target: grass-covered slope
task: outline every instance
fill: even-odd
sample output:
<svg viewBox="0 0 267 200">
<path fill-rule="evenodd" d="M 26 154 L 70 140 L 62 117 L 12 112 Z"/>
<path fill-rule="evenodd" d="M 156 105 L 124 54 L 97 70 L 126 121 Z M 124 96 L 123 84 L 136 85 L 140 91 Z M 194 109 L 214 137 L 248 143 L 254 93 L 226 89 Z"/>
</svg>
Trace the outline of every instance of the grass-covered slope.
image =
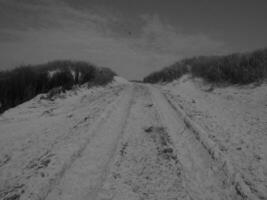
<svg viewBox="0 0 267 200">
<path fill-rule="evenodd" d="M 225 56 L 204 56 L 187 59 L 182 60 L 174 64 L 159 71 L 152 73 L 144 78 L 144 82 L 151 83 L 166 82 L 170 82 L 181 77 L 183 74 L 190 73 L 195 77 L 200 77 L 209 82 L 215 83 L 244 84 L 260 81 L 267 79 L 267 48 L 262 50 L 258 50 L 250 53 L 238 54 L 233 54 Z"/>
<path fill-rule="evenodd" d="M 112 81 L 115 74 L 113 71 L 107 68 L 103 68 L 97 67 L 91 64 L 86 62 L 74 61 L 55 61 L 44 64 L 21 66 L 17 68 L 10 71 L 4 71 L 0 72 L 0 113 L 4 111 L 9 108 L 13 107 L 30 99 L 40 93 L 44 93 L 49 91 L 50 89 L 61 86 L 62 88 L 67 90 L 72 88 L 72 86 L 78 84 L 78 85 L 83 84 L 87 82 L 89 86 L 98 85 L 104 85 Z"/>
</svg>

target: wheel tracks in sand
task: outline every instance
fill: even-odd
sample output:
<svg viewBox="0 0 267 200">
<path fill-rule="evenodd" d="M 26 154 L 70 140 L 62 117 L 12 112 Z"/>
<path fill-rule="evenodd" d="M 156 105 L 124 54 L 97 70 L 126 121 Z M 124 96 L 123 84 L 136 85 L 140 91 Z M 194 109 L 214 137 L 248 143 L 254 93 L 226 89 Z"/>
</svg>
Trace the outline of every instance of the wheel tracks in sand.
<svg viewBox="0 0 267 200">
<path fill-rule="evenodd" d="M 162 124 L 157 112 L 152 104 L 151 97 L 147 88 L 142 85 L 137 85 L 137 96 L 131 110 L 127 124 L 125 128 L 125 132 L 116 151 L 115 156 L 110 166 L 110 170 L 97 196 L 94 200 L 126 200 L 135 200 L 144 199 L 148 200 L 165 199 L 180 199 L 189 200 L 193 199 L 184 187 L 180 172 L 181 168 L 173 149 L 173 145 L 169 139 L 168 134 Z"/>
<path fill-rule="evenodd" d="M 30 183 L 30 189 L 21 195 L 20 199 L 73 200 L 112 200 L 167 199 L 201 200 L 254 199 L 249 196 L 245 196 L 233 183 L 233 179 L 229 175 L 229 171 L 223 162 L 219 161 L 220 154 L 212 154 L 188 126 L 188 122 L 184 121 L 184 116 L 175 109 L 161 91 L 150 85 L 135 84 L 127 87 L 116 101 L 109 105 L 90 129 L 89 134 L 84 135 L 82 143 L 71 151 L 71 157 L 65 150 L 69 147 L 64 145 L 58 155 L 60 170 L 54 171 L 46 181 L 39 182 L 33 179 Z"/>
<path fill-rule="evenodd" d="M 27 200 L 31 199 L 36 200 L 46 199 L 49 193 L 53 190 L 56 185 L 58 185 L 65 174 L 77 160 L 81 157 L 82 153 L 86 148 L 93 140 L 97 135 L 99 129 L 110 117 L 122 103 L 129 100 L 132 92 L 132 87 L 126 87 L 120 96 L 113 102 L 106 107 L 102 113 L 90 127 L 86 129 L 87 134 L 82 134 L 78 140 L 74 143 L 68 144 L 67 143 L 57 148 L 57 158 L 52 162 L 49 165 L 46 169 L 49 173 L 49 176 L 40 178 L 40 176 L 34 177 L 25 182 L 25 186 L 23 190 L 20 194 L 14 193 L 4 197 L 4 198 L 15 197 L 21 200 Z"/>
<path fill-rule="evenodd" d="M 86 188 L 90 192 L 81 199 L 104 200 L 109 200 L 114 199 L 119 200 L 130 199 L 128 200 L 147 199 L 168 199 L 203 200 L 214 199 L 218 200 L 231 199 L 245 199 L 237 193 L 235 189 L 229 186 L 226 172 L 220 169 L 221 165 L 213 161 L 211 157 L 204 147 L 199 142 L 188 128 L 181 118 L 173 109 L 159 91 L 153 88 L 140 85 L 137 89 L 139 93 L 134 102 L 125 127 L 125 134 L 121 134 L 120 140 L 113 149 L 112 154 L 109 158 L 108 162 L 102 170 L 95 188 Z M 68 182 L 74 179 L 69 178 Z"/>
<path fill-rule="evenodd" d="M 178 141 L 189 136 L 190 135 L 191 139 L 187 142 L 194 144 L 192 149 L 197 149 L 198 148 L 200 152 L 203 152 L 202 156 L 198 157 L 202 159 L 206 157 L 206 162 L 210 164 L 208 164 L 206 169 L 198 175 L 203 175 L 205 171 L 207 172 L 206 176 L 202 177 L 198 181 L 190 175 L 190 170 L 185 174 L 191 182 L 194 180 L 200 184 L 202 183 L 203 188 L 199 190 L 200 194 L 202 190 L 207 193 L 211 192 L 211 199 L 252 199 L 250 200 L 258 199 L 250 190 L 249 188 L 244 182 L 238 173 L 235 172 L 231 164 L 220 151 L 217 147 L 207 136 L 200 126 L 199 126 L 188 117 L 181 108 L 177 108 L 170 100 L 157 89 L 153 86 L 149 86 L 151 93 L 153 97 L 154 101 L 158 106 L 157 106 L 162 119 L 166 125 L 168 127 L 178 151 L 182 152 L 182 151 L 186 149 L 184 144 L 183 146 L 178 145 L 182 143 Z M 184 124 L 187 128 L 187 133 L 180 135 L 177 131 L 176 124 L 179 123 Z M 194 155 L 193 158 L 193 163 L 200 163 L 193 153 L 189 153 L 188 156 Z M 213 185 L 209 185 L 205 186 L 205 180 L 210 180 Z M 205 165 L 199 165 L 197 170 L 200 170 L 200 166 L 204 167 Z M 184 159 L 184 163 L 187 163 L 186 159 Z M 189 189 L 192 185 L 188 184 Z M 220 195 L 216 197 L 216 193 Z M 181 136 L 186 134 L 188 136 Z M 202 180 L 204 182 L 198 182 Z M 196 190 L 193 187 L 192 190 Z"/>
<path fill-rule="evenodd" d="M 63 200 L 72 199 L 95 199 L 97 195 L 98 191 L 101 187 L 109 168 L 109 164 L 112 159 L 117 147 L 118 141 L 121 136 L 128 117 L 129 110 L 132 103 L 133 87 L 129 86 L 128 90 L 121 99 L 117 103 L 113 105 L 113 108 L 109 114 L 99 125 L 94 131 L 94 136 L 91 140 L 89 145 L 86 145 L 80 153 L 80 157 L 74 161 L 72 165 L 64 175 L 59 183 L 53 188 L 51 190 L 46 199 L 65 199 Z"/>
</svg>

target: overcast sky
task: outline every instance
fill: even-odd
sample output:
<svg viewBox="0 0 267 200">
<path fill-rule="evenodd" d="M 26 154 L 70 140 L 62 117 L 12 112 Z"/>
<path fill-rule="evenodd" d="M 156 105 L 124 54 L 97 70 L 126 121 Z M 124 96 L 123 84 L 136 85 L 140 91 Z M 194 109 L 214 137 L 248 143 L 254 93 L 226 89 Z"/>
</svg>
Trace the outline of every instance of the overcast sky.
<svg viewBox="0 0 267 200">
<path fill-rule="evenodd" d="M 259 48 L 267 47 L 267 0 L 261 0 L 150 0 L 0 0 L 0 69 L 9 69 L 22 64 L 32 64 L 41 63 L 58 59 L 69 59 L 90 61 L 96 65 L 110 67 L 119 74 L 129 79 L 140 79 L 150 72 L 161 68 L 182 58 L 200 55 L 227 54 L 228 53 L 249 51 Z"/>
</svg>

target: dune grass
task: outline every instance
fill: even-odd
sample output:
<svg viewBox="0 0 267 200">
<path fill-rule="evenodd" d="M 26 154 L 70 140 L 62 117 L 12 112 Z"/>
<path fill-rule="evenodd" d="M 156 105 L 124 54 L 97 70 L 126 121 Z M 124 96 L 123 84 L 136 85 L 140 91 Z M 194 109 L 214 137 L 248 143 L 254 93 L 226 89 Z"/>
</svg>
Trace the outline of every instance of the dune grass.
<svg viewBox="0 0 267 200">
<path fill-rule="evenodd" d="M 181 77 L 183 75 L 189 73 L 194 77 L 200 77 L 209 82 L 217 84 L 225 83 L 228 84 L 248 84 L 254 82 L 259 82 L 267 79 L 267 49 L 262 49 L 249 53 L 237 54 L 233 54 L 225 56 L 203 56 L 186 59 L 180 61 L 168 67 L 166 67 L 159 71 L 152 73 L 144 78 L 143 81 L 149 83 L 170 82 Z"/>
</svg>

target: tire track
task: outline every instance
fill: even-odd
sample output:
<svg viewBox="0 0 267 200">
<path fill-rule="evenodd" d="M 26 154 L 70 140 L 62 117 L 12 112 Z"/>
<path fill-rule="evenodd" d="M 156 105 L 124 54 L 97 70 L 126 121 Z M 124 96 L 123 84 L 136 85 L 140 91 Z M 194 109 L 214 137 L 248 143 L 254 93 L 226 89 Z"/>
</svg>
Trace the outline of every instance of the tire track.
<svg viewBox="0 0 267 200">
<path fill-rule="evenodd" d="M 114 87 L 108 90 L 105 88 L 95 94 L 102 98 L 97 101 L 94 99 L 83 105 L 84 112 L 80 103 L 73 104 L 76 108 L 74 111 L 76 116 L 84 119 L 83 115 L 90 116 L 91 118 L 87 120 L 77 128 L 72 128 L 73 120 L 65 121 L 66 124 L 62 123 L 68 110 L 53 119 L 56 121 L 49 127 L 44 120 L 44 125 L 37 129 L 33 129 L 29 128 L 29 133 L 34 132 L 23 137 L 30 142 L 26 143 L 20 142 L 16 144 L 21 145 L 14 149 L 15 145 L 10 145 L 11 150 L 5 152 L 9 153 L 10 151 L 12 156 L 7 156 L 8 159 L 6 165 L 1 168 L 0 175 L 1 182 L 0 187 L 0 199 L 10 199 L 14 198 L 27 199 L 43 199 L 47 191 L 61 175 L 80 151 L 81 146 L 91 137 L 92 129 L 97 122 L 97 120 L 104 117 L 103 113 L 105 114 L 112 105 L 112 101 L 116 101 L 121 98 L 124 89 L 123 85 L 119 87 Z M 27 126 L 22 126 L 22 131 L 25 127 Z M 85 112 L 89 109 L 90 112 Z M 90 123 L 93 127 L 89 126 Z M 120 93 L 118 97 L 118 92 Z"/>
<path fill-rule="evenodd" d="M 208 152 L 215 161 L 219 163 L 224 168 L 225 174 L 228 178 L 228 183 L 232 185 L 235 189 L 238 195 L 239 194 L 244 199 L 263 199 L 264 197 L 260 195 L 256 189 L 254 189 L 254 190 L 250 188 L 251 184 L 250 182 L 244 180 L 243 176 L 238 172 L 235 170 L 229 159 L 219 148 L 217 144 L 215 143 L 209 138 L 207 133 L 195 122 L 189 117 L 187 115 L 180 106 L 173 102 L 173 101 L 168 94 L 163 94 L 170 105 L 176 112 L 180 114 L 184 122 L 189 129 L 191 129 L 195 136 Z"/>
<path fill-rule="evenodd" d="M 184 186 L 182 177 L 180 164 L 174 151 L 173 145 L 165 129 L 152 102 L 148 88 L 141 85 L 137 84 L 137 96 L 131 110 L 127 124 L 125 129 L 125 133 L 115 154 L 115 157 L 111 164 L 110 171 L 95 200 L 109 200 L 113 199 L 120 200 L 136 200 L 143 199 L 147 200 L 176 199 L 192 200 L 193 199 Z"/>
<path fill-rule="evenodd" d="M 34 178 L 29 181 L 31 188 L 18 198 L 22 199 L 71 200 L 112 200 L 138 200 L 142 199 L 147 200 L 175 199 L 192 200 L 209 200 L 252 199 L 239 193 L 232 180 L 227 169 L 222 162 L 218 162 L 219 158 L 213 159 L 217 154 L 212 155 L 189 128 L 183 117 L 160 91 L 154 87 L 141 84 L 134 84 L 126 87 L 119 98 L 108 106 L 90 129 L 88 134 L 84 134 L 72 143 L 63 143 L 57 148 L 60 170 L 51 168 L 52 172 L 48 178 L 36 183 Z M 31 166 L 41 167 L 48 165 L 47 161 L 52 155 L 48 154 L 40 158 L 42 166 L 33 162 Z M 86 126 L 86 122 L 80 126 Z M 72 151 L 66 151 L 69 147 Z"/>
<path fill-rule="evenodd" d="M 134 89 L 130 86 L 128 90 L 120 100 L 113 105 L 113 108 L 105 118 L 99 124 L 94 131 L 94 137 L 90 141 L 90 145 L 85 145 L 84 149 L 80 153 L 79 159 L 76 158 L 72 165 L 63 177 L 60 183 L 53 188 L 51 192 L 46 199 L 65 199 L 94 199 L 97 194 L 108 171 L 109 165 L 112 159 L 114 153 L 117 147 L 118 141 L 123 133 L 123 129 L 128 115 L 131 104 L 133 92 Z"/>
<path fill-rule="evenodd" d="M 34 176 L 27 180 L 26 186 L 23 193 L 19 196 L 20 200 L 28 200 L 30 199 L 35 200 L 39 200 L 46 199 L 47 195 L 52 191 L 55 186 L 59 184 L 62 178 L 65 174 L 71 167 L 76 160 L 80 157 L 82 153 L 90 143 L 95 136 L 99 127 L 106 121 L 117 107 L 118 104 L 120 104 L 130 92 L 131 88 L 126 87 L 120 96 L 116 98 L 114 102 L 111 103 L 104 108 L 102 113 L 94 122 L 91 127 L 79 131 L 83 134 L 77 134 L 79 138 L 76 139 L 70 143 L 60 142 L 63 143 L 51 150 L 54 151 L 58 154 L 56 156 L 46 169 L 49 174 L 47 177 L 40 178 L 40 176 Z M 76 137 L 73 133 L 71 137 Z"/>
<path fill-rule="evenodd" d="M 183 168 L 184 180 L 187 188 L 191 194 L 195 194 L 193 199 L 245 199 L 241 194 L 240 196 L 232 185 L 227 173 L 221 164 L 221 163 L 216 162 L 200 142 L 196 138 L 193 133 L 189 130 L 181 117 L 171 106 L 160 91 L 154 87 L 148 86 L 154 103 L 156 106 L 161 119 L 171 137 L 177 152 L 178 158 Z"/>
</svg>

